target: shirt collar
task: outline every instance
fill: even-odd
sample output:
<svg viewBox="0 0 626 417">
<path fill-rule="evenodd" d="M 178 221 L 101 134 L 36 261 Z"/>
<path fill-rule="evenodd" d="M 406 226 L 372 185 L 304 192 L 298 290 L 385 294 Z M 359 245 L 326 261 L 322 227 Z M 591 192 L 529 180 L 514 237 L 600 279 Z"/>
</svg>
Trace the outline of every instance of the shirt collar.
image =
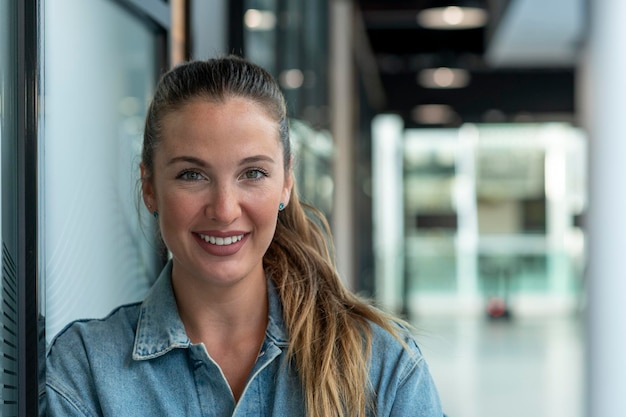
<svg viewBox="0 0 626 417">
<path fill-rule="evenodd" d="M 276 287 L 272 279 L 268 277 L 267 280 L 268 302 L 268 313 L 269 317 L 268 322 L 268 326 L 265 334 L 278 345 L 286 346 L 288 343 L 286 328 L 284 322 L 282 304 Z"/>
<path fill-rule="evenodd" d="M 133 360 L 143 360 L 158 357 L 176 348 L 187 348 L 190 343 L 179 315 L 171 283 L 172 264 L 171 259 L 165 266 L 141 306 L 138 321 L 133 352 Z"/>
<path fill-rule="evenodd" d="M 184 326 L 180 318 L 171 282 L 172 262 L 171 259 L 163 269 L 160 275 L 141 305 L 138 321 L 133 352 L 133 360 L 145 360 L 155 358 L 177 348 L 188 348 L 191 343 L 185 331 Z M 272 280 L 268 278 L 268 305 L 269 315 L 266 336 L 278 345 L 288 345 L 282 312 L 282 307 L 277 290 Z"/>
</svg>

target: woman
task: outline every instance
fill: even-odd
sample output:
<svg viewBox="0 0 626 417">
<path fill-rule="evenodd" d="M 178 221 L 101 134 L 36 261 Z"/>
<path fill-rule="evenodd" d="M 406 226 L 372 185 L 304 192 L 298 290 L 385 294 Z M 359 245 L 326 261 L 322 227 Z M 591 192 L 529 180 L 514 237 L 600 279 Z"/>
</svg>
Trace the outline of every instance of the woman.
<svg viewBox="0 0 626 417">
<path fill-rule="evenodd" d="M 240 58 L 231 56 L 202 62 L 192 62 L 176 67 L 161 78 L 147 115 L 141 165 L 143 202 L 154 215 L 171 258 L 144 301 L 116 309 L 106 319 L 80 321 L 69 325 L 52 342 L 47 361 L 47 408 L 50 416 L 364 416 L 443 416 L 434 382 L 414 340 L 403 323 L 367 304 L 343 287 L 332 262 L 327 223 L 317 211 L 300 202 L 294 184 L 286 107 L 278 85 L 265 70 Z"/>
</svg>

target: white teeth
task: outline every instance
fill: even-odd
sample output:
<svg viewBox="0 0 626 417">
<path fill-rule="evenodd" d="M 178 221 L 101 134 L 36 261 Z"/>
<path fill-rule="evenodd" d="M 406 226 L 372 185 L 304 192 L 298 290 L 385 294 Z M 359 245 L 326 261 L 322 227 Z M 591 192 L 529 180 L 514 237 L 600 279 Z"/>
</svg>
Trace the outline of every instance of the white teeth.
<svg viewBox="0 0 626 417">
<path fill-rule="evenodd" d="M 235 243 L 239 241 L 243 238 L 243 234 L 241 235 L 231 236 L 223 238 L 221 237 L 217 237 L 205 235 L 200 234 L 199 236 L 206 242 L 219 246 L 228 245 Z"/>
</svg>

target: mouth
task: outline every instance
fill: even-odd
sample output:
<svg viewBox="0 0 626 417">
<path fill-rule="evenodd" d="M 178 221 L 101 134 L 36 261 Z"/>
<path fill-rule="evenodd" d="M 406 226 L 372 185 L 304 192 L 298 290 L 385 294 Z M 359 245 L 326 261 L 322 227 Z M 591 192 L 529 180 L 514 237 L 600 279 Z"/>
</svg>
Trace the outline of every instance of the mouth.
<svg viewBox="0 0 626 417">
<path fill-rule="evenodd" d="M 212 236 L 208 235 L 198 234 L 201 239 L 208 243 L 218 246 L 225 246 L 233 244 L 238 242 L 242 240 L 244 236 L 243 234 L 236 235 L 224 237 L 220 237 Z"/>
</svg>

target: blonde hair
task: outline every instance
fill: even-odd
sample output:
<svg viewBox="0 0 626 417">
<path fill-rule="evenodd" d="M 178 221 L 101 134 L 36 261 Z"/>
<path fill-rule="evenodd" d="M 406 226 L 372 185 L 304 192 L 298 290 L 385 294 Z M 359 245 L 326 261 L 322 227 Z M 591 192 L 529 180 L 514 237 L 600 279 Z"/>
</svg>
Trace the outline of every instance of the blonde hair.
<svg viewBox="0 0 626 417">
<path fill-rule="evenodd" d="M 400 339 L 395 332 L 393 324 L 398 319 L 377 309 L 345 288 L 337 273 L 332 256 L 333 250 L 331 234 L 326 220 L 318 210 L 300 201 L 294 186 L 289 204 L 279 215 L 274 238 L 264 257 L 265 270 L 277 287 L 283 308 L 284 319 L 289 340 L 288 358 L 295 367 L 302 383 L 306 412 L 309 417 L 365 417 L 367 410 L 373 410 L 375 395 L 369 385 L 369 362 L 371 354 L 372 323 L 379 325 Z M 154 149 L 159 145 L 162 118 L 194 98 L 201 98 L 219 102 L 228 97 L 243 97 L 259 103 L 277 121 L 284 158 L 285 173 L 289 176 L 292 157 L 285 101 L 279 87 L 270 74 L 260 67 L 235 55 L 221 58 L 185 63 L 171 70 L 161 78 L 149 108 L 145 126 L 142 159 L 148 180 L 152 174 Z"/>
<path fill-rule="evenodd" d="M 266 269 L 278 287 L 290 340 L 289 353 L 294 359 L 303 385 L 308 417 L 349 416 L 365 416 L 368 409 L 373 411 L 375 394 L 369 385 L 369 362 L 371 354 L 371 323 L 375 323 L 398 337 L 392 323 L 400 320 L 375 308 L 366 300 L 359 297 L 347 289 L 342 283 L 332 260 L 332 242 L 328 225 L 324 217 L 318 210 L 300 201 L 293 189 L 290 203 L 284 211 L 280 213 L 275 237 L 264 259 Z"/>
</svg>

